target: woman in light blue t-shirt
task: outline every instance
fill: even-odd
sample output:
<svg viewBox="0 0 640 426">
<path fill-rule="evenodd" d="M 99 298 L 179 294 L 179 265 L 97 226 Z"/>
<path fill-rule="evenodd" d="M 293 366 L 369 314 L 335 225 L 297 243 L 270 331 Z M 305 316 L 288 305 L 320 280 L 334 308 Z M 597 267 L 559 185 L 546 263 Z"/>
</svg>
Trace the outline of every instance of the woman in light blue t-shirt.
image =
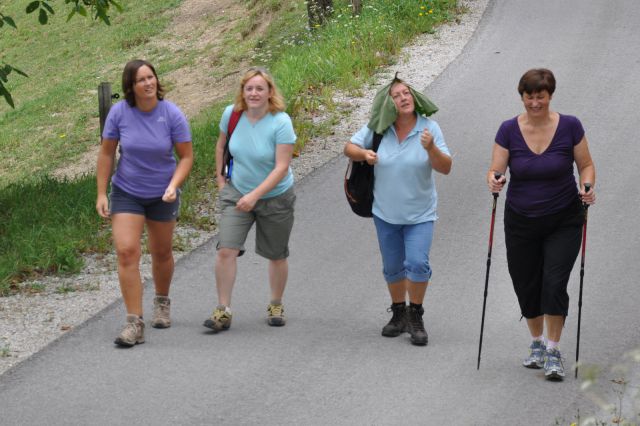
<svg viewBox="0 0 640 426">
<path fill-rule="evenodd" d="M 383 262 L 383 273 L 391 298 L 392 318 L 382 331 L 382 336 L 395 337 L 406 331 L 410 334 L 412 345 L 427 345 L 428 339 L 423 320 L 423 300 L 431 275 L 429 255 L 436 215 L 437 197 L 432 170 L 448 175 L 452 165 L 452 160 L 438 124 L 427 116 L 438 110 L 427 98 L 396 77 L 391 84 L 382 89 L 375 98 L 371 121 L 353 136 L 345 146 L 344 153 L 354 161 L 365 161 L 374 167 L 374 199 L 372 212 Z M 383 136 L 377 152 L 372 150 L 374 131 Z"/>
<path fill-rule="evenodd" d="M 234 104 L 225 109 L 219 124 L 220 132 L 216 148 L 216 178 L 218 186 L 221 215 L 219 226 L 215 272 L 218 302 L 210 317 L 205 320 L 204 325 L 215 333 L 229 329 L 232 317 L 231 308 L 231 296 L 236 277 L 237 258 L 245 252 L 244 244 L 251 227 L 256 223 L 255 252 L 269 260 L 269 283 L 271 291 L 271 300 L 267 308 L 267 323 L 272 326 L 284 326 L 285 322 L 282 300 L 288 276 L 289 237 L 292 229 L 295 198 L 293 187 L 293 176 L 290 167 L 296 137 L 290 117 L 284 112 L 285 103 L 271 75 L 264 68 L 251 68 L 242 77 Z M 230 173 L 225 172 L 225 148 L 227 144 L 232 158 Z M 237 123 L 231 132 L 229 124 L 232 118 Z"/>
</svg>

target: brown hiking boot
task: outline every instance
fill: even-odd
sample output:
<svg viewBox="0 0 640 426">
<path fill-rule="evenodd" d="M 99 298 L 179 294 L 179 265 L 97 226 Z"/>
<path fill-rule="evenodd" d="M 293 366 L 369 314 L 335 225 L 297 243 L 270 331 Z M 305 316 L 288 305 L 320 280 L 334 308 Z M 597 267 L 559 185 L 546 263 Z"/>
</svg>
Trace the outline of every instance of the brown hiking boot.
<svg viewBox="0 0 640 426">
<path fill-rule="evenodd" d="M 128 314 L 126 318 L 127 323 L 121 332 L 119 336 L 115 339 L 114 343 L 120 346 L 127 347 L 131 347 L 137 344 L 144 343 L 144 331 L 145 325 L 142 319 L 136 315 L 132 314 Z"/>
<path fill-rule="evenodd" d="M 156 296 L 154 299 L 154 303 L 153 318 L 151 323 L 152 327 L 157 328 L 168 328 L 171 326 L 170 313 L 170 301 L 169 297 L 163 296 Z"/>
</svg>

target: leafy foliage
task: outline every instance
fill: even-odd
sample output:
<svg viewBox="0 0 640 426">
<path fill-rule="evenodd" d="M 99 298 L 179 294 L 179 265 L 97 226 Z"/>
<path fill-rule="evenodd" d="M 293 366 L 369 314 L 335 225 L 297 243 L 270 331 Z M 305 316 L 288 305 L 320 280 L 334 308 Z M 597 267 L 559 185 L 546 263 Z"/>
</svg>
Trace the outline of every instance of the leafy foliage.
<svg viewBox="0 0 640 426">
<path fill-rule="evenodd" d="M 68 22 L 76 13 L 86 18 L 88 15 L 87 7 L 92 13 L 93 19 L 102 21 L 107 25 L 111 24 L 108 13 L 111 7 L 115 8 L 119 12 L 123 11 L 122 6 L 114 0 L 65 0 L 65 5 L 71 5 L 71 10 L 68 15 L 67 20 Z M 26 14 L 38 13 L 38 21 L 40 25 L 46 25 L 49 21 L 49 16 L 55 14 L 55 10 L 51 4 L 51 1 L 43 0 L 34 0 L 29 3 L 24 10 Z M 10 91 L 6 86 L 10 72 L 14 71 L 18 74 L 28 78 L 26 73 L 7 63 L 0 58 L 0 62 L 4 65 L 0 69 L 0 96 L 4 97 L 6 103 L 15 109 L 15 107 Z M 5 15 L 0 12 L 0 29 L 4 29 L 5 24 L 17 30 L 17 27 L 12 17 Z"/>
</svg>

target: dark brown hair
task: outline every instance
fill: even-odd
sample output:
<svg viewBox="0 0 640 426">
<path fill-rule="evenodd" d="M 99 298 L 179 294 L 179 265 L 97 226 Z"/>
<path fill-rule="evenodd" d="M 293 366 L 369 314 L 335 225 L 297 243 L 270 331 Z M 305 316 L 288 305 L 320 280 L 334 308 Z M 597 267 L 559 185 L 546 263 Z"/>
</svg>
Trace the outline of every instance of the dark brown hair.
<svg viewBox="0 0 640 426">
<path fill-rule="evenodd" d="M 531 69 L 524 73 L 519 82 L 518 87 L 518 91 L 521 97 L 524 93 L 531 94 L 546 91 L 551 95 L 555 92 L 556 82 L 554 75 L 550 70 L 543 68 L 539 68 L 537 69 Z"/>
<path fill-rule="evenodd" d="M 152 64 L 147 61 L 139 59 L 131 60 L 125 65 L 122 76 L 122 89 L 127 103 L 132 107 L 136 106 L 134 90 L 134 87 L 136 83 L 136 76 L 139 68 L 143 66 L 149 67 L 156 79 L 157 96 L 158 100 L 162 100 L 164 96 L 164 89 L 160 83 L 155 69 Z"/>
</svg>

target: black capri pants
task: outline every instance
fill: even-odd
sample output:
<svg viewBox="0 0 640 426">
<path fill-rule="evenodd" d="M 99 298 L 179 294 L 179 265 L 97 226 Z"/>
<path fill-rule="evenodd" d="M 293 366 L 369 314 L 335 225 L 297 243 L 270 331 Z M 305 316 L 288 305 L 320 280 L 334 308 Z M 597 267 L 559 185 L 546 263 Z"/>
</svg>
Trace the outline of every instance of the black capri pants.
<svg viewBox="0 0 640 426">
<path fill-rule="evenodd" d="M 576 199 L 569 207 L 557 213 L 533 218 L 521 215 L 512 210 L 507 204 L 505 208 L 504 223 L 508 268 L 523 316 L 528 319 L 535 318 L 544 315 L 558 315 L 566 317 L 568 313 L 569 299 L 567 288 L 570 275 L 581 247 L 582 227 L 584 220 L 584 211 L 580 200 Z"/>
</svg>

